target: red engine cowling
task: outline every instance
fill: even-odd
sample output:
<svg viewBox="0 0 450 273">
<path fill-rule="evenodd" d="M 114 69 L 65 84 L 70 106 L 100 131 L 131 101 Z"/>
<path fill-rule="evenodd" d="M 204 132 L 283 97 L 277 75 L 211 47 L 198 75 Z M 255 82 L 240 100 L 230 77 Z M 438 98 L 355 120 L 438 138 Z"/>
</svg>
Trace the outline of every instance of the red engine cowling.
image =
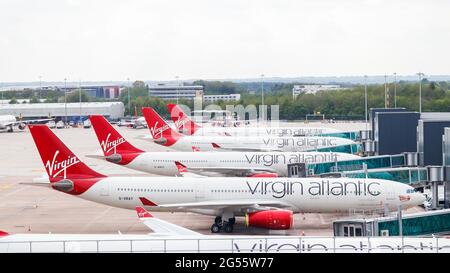
<svg viewBox="0 0 450 273">
<path fill-rule="evenodd" d="M 278 177 L 277 173 L 257 173 L 255 174 L 250 175 L 247 177 L 258 178 L 274 178 Z"/>
<path fill-rule="evenodd" d="M 260 211 L 246 214 L 246 225 L 251 226 L 269 229 L 280 230 L 290 229 L 293 225 L 293 212 L 288 210 L 268 210 L 266 211 Z"/>
</svg>

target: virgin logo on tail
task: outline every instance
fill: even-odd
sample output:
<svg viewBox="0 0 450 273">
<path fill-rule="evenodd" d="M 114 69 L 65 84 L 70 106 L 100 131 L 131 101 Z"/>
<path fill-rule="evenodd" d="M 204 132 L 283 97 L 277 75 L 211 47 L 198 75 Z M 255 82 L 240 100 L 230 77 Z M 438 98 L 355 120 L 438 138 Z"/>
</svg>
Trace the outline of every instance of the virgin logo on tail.
<svg viewBox="0 0 450 273">
<path fill-rule="evenodd" d="M 45 166 L 51 178 L 54 178 L 64 171 L 65 172 L 69 167 L 74 165 L 80 162 L 77 157 L 71 157 L 69 154 L 68 158 L 62 161 L 58 162 L 56 159 L 57 155 L 59 154 L 59 150 L 56 150 L 52 161 L 51 164 L 49 159 L 46 163 Z"/>
<path fill-rule="evenodd" d="M 156 121 L 154 126 L 151 128 L 150 129 L 151 133 L 153 137 L 153 138 L 157 139 L 162 137 L 163 132 L 170 129 L 169 125 L 165 124 L 164 126 L 158 127 L 158 121 Z"/>
<path fill-rule="evenodd" d="M 101 141 L 101 143 L 100 144 L 104 152 L 106 152 L 106 153 L 114 149 L 121 144 L 127 141 L 122 137 L 112 141 L 109 141 L 109 139 L 111 135 L 111 133 L 108 133 L 106 140 Z"/>
<path fill-rule="evenodd" d="M 181 115 L 180 115 L 174 123 L 175 123 L 175 127 L 178 128 L 182 128 L 190 121 L 185 117 L 187 116 Z"/>
</svg>

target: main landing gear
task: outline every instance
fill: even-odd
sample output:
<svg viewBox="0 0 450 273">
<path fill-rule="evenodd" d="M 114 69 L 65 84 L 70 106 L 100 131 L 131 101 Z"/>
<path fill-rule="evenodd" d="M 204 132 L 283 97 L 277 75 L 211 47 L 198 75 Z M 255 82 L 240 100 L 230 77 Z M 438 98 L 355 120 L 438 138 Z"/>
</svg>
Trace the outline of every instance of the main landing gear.
<svg viewBox="0 0 450 273">
<path fill-rule="evenodd" d="M 227 233 L 232 233 L 235 222 L 235 218 L 234 217 L 230 218 L 228 218 L 228 221 L 224 221 L 223 222 L 222 217 L 218 216 L 215 219 L 214 223 L 211 227 L 211 232 L 214 233 L 218 233 L 222 230 L 226 232 Z"/>
</svg>

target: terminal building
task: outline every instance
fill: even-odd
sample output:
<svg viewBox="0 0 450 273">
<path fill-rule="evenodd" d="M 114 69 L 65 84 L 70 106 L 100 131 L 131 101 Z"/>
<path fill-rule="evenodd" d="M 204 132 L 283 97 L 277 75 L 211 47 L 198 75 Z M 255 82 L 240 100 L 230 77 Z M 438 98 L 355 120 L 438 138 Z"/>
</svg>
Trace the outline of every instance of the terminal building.
<svg viewBox="0 0 450 273">
<path fill-rule="evenodd" d="M 191 100 L 195 98 L 203 98 L 204 90 L 203 86 L 199 85 L 183 85 L 163 84 L 156 84 L 158 85 L 149 86 L 149 95 L 151 96 L 160 98 L 166 100 L 171 100 L 182 99 Z"/>
<path fill-rule="evenodd" d="M 110 99 L 114 99 L 119 97 L 123 89 L 119 86 L 81 86 L 80 89 L 85 92 L 88 96 L 98 98 Z M 69 87 L 66 89 L 68 93 L 72 92 L 76 92 L 78 89 L 78 87 Z M 64 91 L 64 88 L 59 90 Z"/>
<path fill-rule="evenodd" d="M 0 115 L 13 115 L 19 118 L 27 119 L 44 118 L 51 117 L 57 119 L 57 120 L 67 116 L 69 120 L 83 118 L 81 119 L 86 119 L 88 115 L 94 115 L 92 114 L 102 115 L 111 119 L 118 119 L 124 116 L 125 108 L 123 102 L 84 102 L 80 103 L 47 103 L 25 104 L 0 104 Z"/>
<path fill-rule="evenodd" d="M 204 95 L 203 98 L 203 102 L 207 103 L 211 103 L 219 101 L 239 101 L 241 97 L 241 95 L 239 94 L 227 94 L 225 95 Z"/>
</svg>

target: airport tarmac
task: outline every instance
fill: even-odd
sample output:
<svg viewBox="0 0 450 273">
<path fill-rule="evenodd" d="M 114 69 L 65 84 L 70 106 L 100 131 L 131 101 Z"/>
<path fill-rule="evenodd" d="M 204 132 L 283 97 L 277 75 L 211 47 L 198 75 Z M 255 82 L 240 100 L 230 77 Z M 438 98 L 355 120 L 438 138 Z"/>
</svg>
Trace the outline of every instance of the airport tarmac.
<svg viewBox="0 0 450 273">
<path fill-rule="evenodd" d="M 134 211 L 111 207 L 85 200 L 56 191 L 50 188 L 19 184 L 29 182 L 45 174 L 43 165 L 29 131 L 25 130 L 11 133 L 0 133 L 0 146 L 3 150 L 0 154 L 0 230 L 12 233 L 113 233 L 143 234 L 150 233 L 149 229 L 140 222 Z M 95 170 L 106 175 L 149 175 L 100 160 L 85 157 L 85 155 L 98 153 L 100 148 L 93 129 L 73 128 L 53 129 L 57 136 L 86 163 Z M 348 216 L 348 214 L 309 214 L 295 214 L 295 228 L 288 231 L 271 231 L 244 227 L 243 218 L 238 218 L 234 233 L 239 234 L 314 235 L 333 235 L 332 228 L 332 223 L 334 219 Z M 188 213 L 172 213 L 156 212 L 155 216 L 162 219 L 205 234 L 210 234 L 210 227 L 213 221 L 212 217 Z M 148 141 L 137 138 L 148 133 L 148 129 L 139 129 L 123 128 L 116 127 L 124 136 L 137 147 L 147 151 L 159 151 L 170 150 Z M 322 126 L 357 131 L 365 128 L 365 123 L 309 123 L 304 126 Z M 413 208 L 406 213 L 417 212 L 421 208 Z"/>
</svg>

